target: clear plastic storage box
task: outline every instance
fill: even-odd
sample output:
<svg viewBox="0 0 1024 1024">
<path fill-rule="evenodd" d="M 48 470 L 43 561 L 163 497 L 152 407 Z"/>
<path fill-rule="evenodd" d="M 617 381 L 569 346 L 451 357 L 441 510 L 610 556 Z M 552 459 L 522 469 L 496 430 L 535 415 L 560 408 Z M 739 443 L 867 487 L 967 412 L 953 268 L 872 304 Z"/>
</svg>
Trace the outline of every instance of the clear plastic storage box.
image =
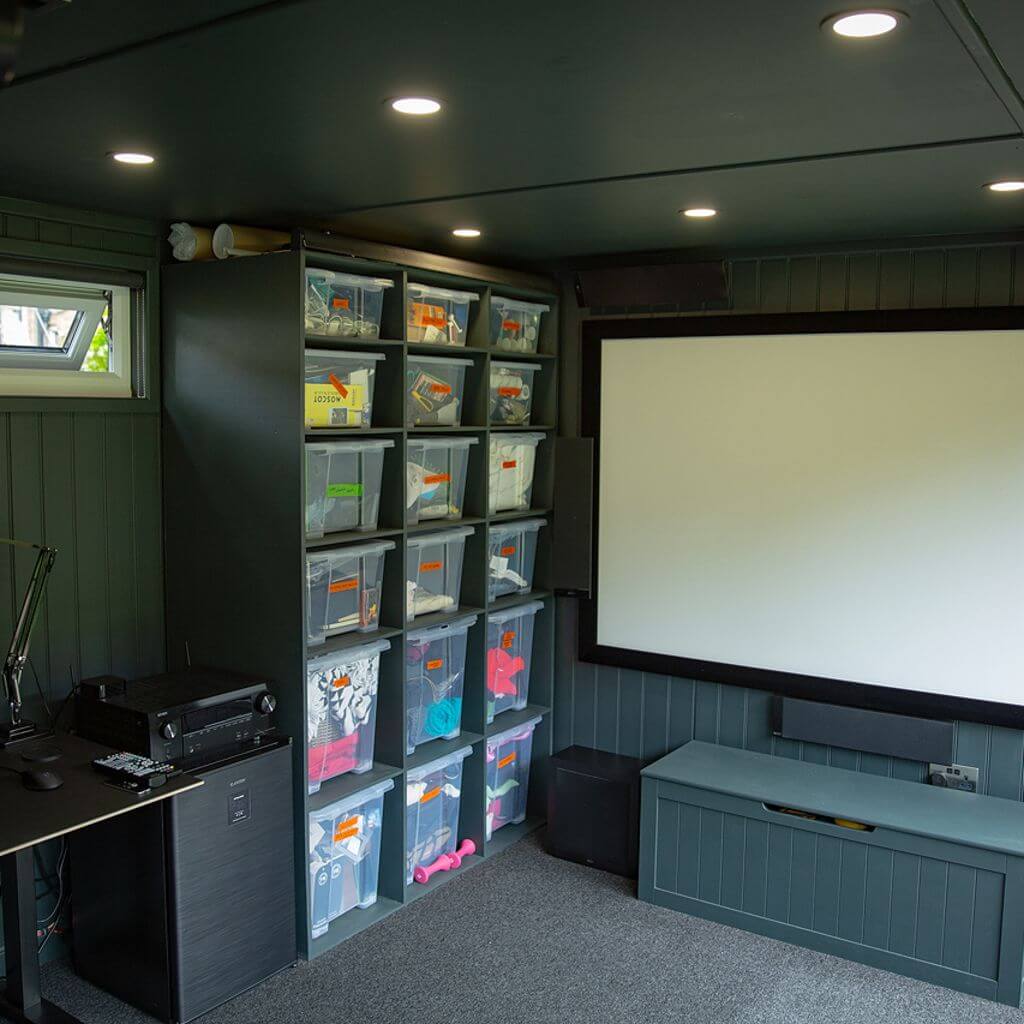
<svg viewBox="0 0 1024 1024">
<path fill-rule="evenodd" d="M 393 280 L 382 278 L 375 278 L 326 270 L 306 269 L 305 330 L 307 334 L 331 337 L 357 337 L 366 339 L 379 338 L 384 289 L 393 287 Z"/>
<path fill-rule="evenodd" d="M 466 538 L 473 533 L 473 527 L 465 526 L 430 534 L 409 536 L 407 543 L 407 620 L 412 621 L 419 615 L 451 611 L 458 608 L 461 588 L 463 561 Z"/>
<path fill-rule="evenodd" d="M 409 354 L 407 358 L 406 385 L 406 420 L 408 426 L 461 426 L 466 367 L 472 366 L 472 360 L 442 356 L 434 357 Z"/>
<path fill-rule="evenodd" d="M 381 541 L 326 551 L 306 553 L 307 640 L 311 644 L 322 643 L 327 636 L 356 631 L 367 632 L 378 629 L 382 586 L 386 552 L 395 548 L 393 541 Z"/>
<path fill-rule="evenodd" d="M 330 922 L 356 907 L 367 908 L 377 901 L 384 794 L 394 788 L 394 781 L 389 779 L 308 815 L 308 846 L 309 854 L 311 935 L 315 938 L 327 932 Z"/>
<path fill-rule="evenodd" d="M 490 513 L 513 510 L 525 510 L 531 508 L 531 503 L 537 447 L 544 439 L 544 433 L 508 433 L 492 436 L 490 440 L 488 504 Z"/>
<path fill-rule="evenodd" d="M 305 425 L 307 429 L 322 428 L 367 428 L 371 427 L 376 364 L 386 358 L 383 354 L 308 349 L 305 353 Z"/>
<path fill-rule="evenodd" d="M 491 296 L 490 339 L 493 346 L 509 351 L 528 352 L 537 352 L 539 343 L 541 318 L 543 314 L 550 311 L 549 305 L 495 296 Z"/>
<path fill-rule="evenodd" d="M 535 601 L 520 606 L 493 612 L 488 617 L 486 645 L 487 701 L 486 722 L 491 723 L 497 715 L 508 710 L 521 710 L 527 706 L 529 688 L 536 614 L 543 608 L 543 602 Z"/>
<path fill-rule="evenodd" d="M 407 523 L 414 525 L 422 521 L 444 519 L 457 520 L 462 518 L 469 459 L 469 448 L 479 442 L 473 437 L 435 438 L 410 438 L 407 442 L 407 464 L 406 491 Z"/>
<path fill-rule="evenodd" d="M 408 341 L 464 347 L 467 342 L 469 311 L 470 303 L 478 300 L 478 294 L 471 292 L 457 291 L 421 284 L 409 283 L 407 287 L 407 327 Z"/>
<path fill-rule="evenodd" d="M 306 536 L 312 538 L 322 537 L 326 533 L 355 530 L 373 530 L 377 529 L 385 449 L 395 447 L 391 439 L 306 444 Z"/>
<path fill-rule="evenodd" d="M 531 419 L 535 374 L 541 370 L 540 364 L 492 361 L 490 365 L 489 398 L 489 420 L 491 424 L 529 425 Z"/>
<path fill-rule="evenodd" d="M 410 769 L 406 775 L 406 885 L 412 884 L 414 870 L 420 866 L 431 866 L 440 855 L 453 853 L 458 845 L 459 814 L 464 760 L 472 751 L 468 746 L 418 768 Z"/>
<path fill-rule="evenodd" d="M 547 525 L 544 519 L 523 519 L 489 527 L 488 537 L 488 599 L 492 602 L 499 597 L 512 594 L 529 592 L 532 588 L 539 530 Z"/>
<path fill-rule="evenodd" d="M 448 623 L 410 632 L 406 639 L 406 665 L 405 669 L 407 722 L 406 739 L 407 753 L 411 754 L 417 746 L 438 738 L 454 739 L 460 734 L 468 633 L 477 620 L 476 616 L 468 616 Z"/>
<path fill-rule="evenodd" d="M 537 717 L 486 739 L 486 811 L 485 838 L 489 841 L 495 831 L 508 824 L 518 824 L 525 820 L 527 810 L 529 774 L 532 750 L 533 732 L 542 719 Z"/>
<path fill-rule="evenodd" d="M 376 640 L 360 646 L 310 659 L 307 665 L 307 769 L 308 791 L 313 794 L 319 790 L 323 781 L 349 772 L 362 773 L 369 770 L 373 763 L 380 657 L 390 646 L 389 640 Z"/>
</svg>

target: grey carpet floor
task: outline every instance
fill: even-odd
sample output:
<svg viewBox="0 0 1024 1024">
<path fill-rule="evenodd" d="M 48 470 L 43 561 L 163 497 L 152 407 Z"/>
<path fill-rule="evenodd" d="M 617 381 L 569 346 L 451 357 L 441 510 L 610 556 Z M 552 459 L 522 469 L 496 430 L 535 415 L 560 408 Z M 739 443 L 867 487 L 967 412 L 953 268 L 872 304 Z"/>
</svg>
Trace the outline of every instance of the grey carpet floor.
<svg viewBox="0 0 1024 1024">
<path fill-rule="evenodd" d="M 203 1024 L 593 1024 L 964 1024 L 1024 1024 L 1024 1012 L 639 902 L 627 881 L 549 857 L 531 837 L 400 911 L 317 960 L 285 972 L 203 1017 Z M 79 980 L 64 962 L 44 970 L 44 994 L 89 1024 L 152 1024 L 152 1020 Z"/>
</svg>

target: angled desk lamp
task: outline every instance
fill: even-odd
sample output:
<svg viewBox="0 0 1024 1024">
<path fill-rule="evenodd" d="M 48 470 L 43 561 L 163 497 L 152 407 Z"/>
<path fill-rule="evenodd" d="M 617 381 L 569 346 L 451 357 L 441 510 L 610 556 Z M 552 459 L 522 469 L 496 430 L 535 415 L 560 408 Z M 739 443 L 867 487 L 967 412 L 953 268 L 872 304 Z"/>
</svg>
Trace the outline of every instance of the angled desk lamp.
<svg viewBox="0 0 1024 1024">
<path fill-rule="evenodd" d="M 2 670 L 3 693 L 10 707 L 10 723 L 0 725 L 0 747 L 40 735 L 38 728 L 34 723 L 22 720 L 21 677 L 28 659 L 31 635 L 38 613 L 47 581 L 56 557 L 56 549 L 31 543 L 0 538 L 0 543 L 37 550 L 38 554 L 14 629 Z"/>
</svg>

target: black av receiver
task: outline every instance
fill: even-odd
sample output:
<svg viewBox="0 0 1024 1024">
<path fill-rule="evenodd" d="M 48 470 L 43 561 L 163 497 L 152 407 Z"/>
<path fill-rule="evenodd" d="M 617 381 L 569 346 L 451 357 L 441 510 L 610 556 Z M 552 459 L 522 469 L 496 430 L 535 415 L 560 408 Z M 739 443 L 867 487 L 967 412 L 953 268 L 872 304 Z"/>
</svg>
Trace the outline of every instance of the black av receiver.
<svg viewBox="0 0 1024 1024">
<path fill-rule="evenodd" d="M 226 753 L 270 731 L 276 702 L 264 680 L 226 671 L 192 667 L 184 671 L 159 675 L 133 681 L 107 676 L 82 681 L 76 704 L 76 729 L 80 736 L 121 750 L 141 754 L 154 760 L 171 762 L 206 761 L 220 753 Z"/>
</svg>

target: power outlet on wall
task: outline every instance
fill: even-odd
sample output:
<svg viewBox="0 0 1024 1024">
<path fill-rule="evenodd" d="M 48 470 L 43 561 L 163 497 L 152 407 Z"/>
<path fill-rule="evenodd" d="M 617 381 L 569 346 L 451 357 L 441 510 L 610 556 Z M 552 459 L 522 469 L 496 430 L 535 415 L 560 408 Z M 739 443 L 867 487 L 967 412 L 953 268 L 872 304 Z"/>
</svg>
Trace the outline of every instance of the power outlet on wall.
<svg viewBox="0 0 1024 1024">
<path fill-rule="evenodd" d="M 979 770 L 975 767 L 956 765 L 946 765 L 931 763 L 929 767 L 929 781 L 932 785 L 974 793 L 978 791 Z"/>
</svg>

